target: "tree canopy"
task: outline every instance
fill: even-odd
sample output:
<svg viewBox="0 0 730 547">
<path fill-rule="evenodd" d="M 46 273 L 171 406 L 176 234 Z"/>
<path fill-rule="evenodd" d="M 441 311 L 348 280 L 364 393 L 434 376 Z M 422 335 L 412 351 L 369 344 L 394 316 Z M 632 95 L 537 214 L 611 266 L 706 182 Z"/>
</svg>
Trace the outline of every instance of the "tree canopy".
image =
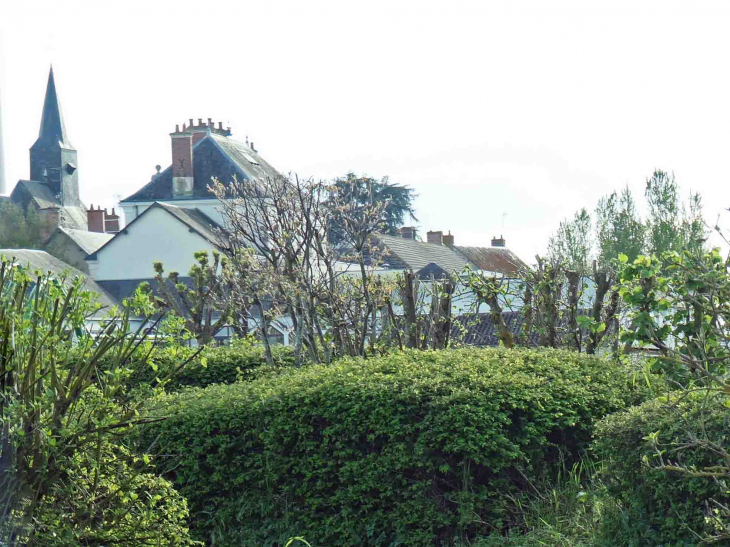
<svg viewBox="0 0 730 547">
<path fill-rule="evenodd" d="M 364 207 L 370 205 L 385 203 L 381 231 L 390 235 L 397 235 L 398 228 L 403 225 L 407 218 L 417 221 L 415 214 L 414 201 L 417 196 L 413 190 L 407 186 L 391 183 L 388 177 L 384 177 L 380 180 L 365 176 L 359 177 L 350 171 L 345 176 L 335 179 L 334 186 L 338 190 L 340 202 L 354 201 L 357 205 Z M 345 231 L 336 221 L 331 224 L 329 236 L 331 242 L 337 244 L 345 239 Z"/>
<path fill-rule="evenodd" d="M 42 222 L 34 207 L 28 207 L 27 212 L 21 207 L 14 203 L 9 201 L 0 201 L 0 248 L 11 249 L 40 249 L 42 241 Z"/>
</svg>

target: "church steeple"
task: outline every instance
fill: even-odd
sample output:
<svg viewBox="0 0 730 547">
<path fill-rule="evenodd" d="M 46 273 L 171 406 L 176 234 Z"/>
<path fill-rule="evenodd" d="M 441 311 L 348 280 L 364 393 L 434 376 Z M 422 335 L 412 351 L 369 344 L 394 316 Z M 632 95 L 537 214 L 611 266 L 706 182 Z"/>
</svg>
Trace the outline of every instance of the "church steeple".
<svg viewBox="0 0 730 547">
<path fill-rule="evenodd" d="M 30 149 L 30 179 L 47 185 L 63 206 L 75 206 L 80 204 L 78 182 L 77 159 L 77 153 L 68 138 L 62 114 L 55 83 L 52 66 L 49 75 L 39 133 L 39 137 Z"/>
<path fill-rule="evenodd" d="M 38 141 L 58 142 L 62 148 L 73 149 L 73 147 L 68 139 L 65 127 L 56 89 L 54 75 L 52 65 L 49 74 Z"/>
</svg>

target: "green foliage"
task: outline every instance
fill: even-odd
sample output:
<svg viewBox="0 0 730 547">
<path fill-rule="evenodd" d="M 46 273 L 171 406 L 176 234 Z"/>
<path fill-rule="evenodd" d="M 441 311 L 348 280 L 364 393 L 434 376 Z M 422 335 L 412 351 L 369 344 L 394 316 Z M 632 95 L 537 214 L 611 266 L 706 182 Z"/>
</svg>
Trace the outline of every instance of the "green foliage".
<svg viewBox="0 0 730 547">
<path fill-rule="evenodd" d="M 182 368 L 181 364 L 195 353 L 193 349 L 176 346 L 162 347 L 155 348 L 148 356 L 139 354 L 144 363 L 134 363 L 133 367 L 137 372 L 129 377 L 128 384 L 132 387 L 142 385 L 156 386 L 162 383 L 167 392 L 176 391 L 184 387 L 205 387 L 215 384 L 230 384 L 240 380 L 249 380 L 267 375 L 275 375 L 281 368 L 295 365 L 292 348 L 281 346 L 272 347 L 274 366 L 266 365 L 265 348 L 251 338 L 233 339 L 229 345 L 207 347 Z"/>
<path fill-rule="evenodd" d="M 561 222 L 557 233 L 550 239 L 548 247 L 548 254 L 551 260 L 556 263 L 565 261 L 568 269 L 586 274 L 589 270 L 589 262 L 592 246 L 591 234 L 592 222 L 590 214 L 584 208 L 577 212 L 572 220 Z"/>
<path fill-rule="evenodd" d="M 725 375 L 727 371 L 727 351 L 726 344 L 730 314 L 730 260 L 721 256 L 718 249 L 706 252 L 699 250 L 663 253 L 660 258 L 640 256 L 631 264 L 625 256 L 621 257 L 622 264 L 620 294 L 630 310 L 631 326 L 625 330 L 622 338 L 627 343 L 638 347 L 651 345 L 662 353 L 654 362 L 654 366 L 667 372 L 670 377 L 687 385 L 692 381 Z"/>
<path fill-rule="evenodd" d="M 145 338 L 139 331 L 130 331 L 130 315 L 152 312 L 152 305 L 139 291 L 99 325 L 99 333 L 91 337 L 86 331 L 86 319 L 100 309 L 91 293 L 82 290 L 83 279 L 61 279 L 38 272 L 33 273 L 3 258 L 0 262 L 0 446 L 0 514 L 3 526 L 0 530 L 0 542 L 28 545 L 50 545 L 53 537 L 71 544 L 93 545 L 96 537 L 117 545 L 146 545 L 148 535 L 156 539 L 155 545 L 187 545 L 186 506 L 169 485 L 136 466 L 136 457 L 116 444 L 119 436 L 132 430 L 145 419 L 143 406 L 123 392 L 124 379 L 134 372 L 127 366 Z M 123 499 L 143 486 L 165 492 L 160 499 L 143 498 L 122 508 Z M 98 368 L 106 357 L 106 369 L 100 374 Z"/>
<path fill-rule="evenodd" d="M 42 223 L 35 208 L 31 204 L 26 212 L 18 205 L 7 200 L 0 200 L 0 248 L 9 249 L 40 249 L 43 241 L 41 237 L 42 231 Z"/>
<path fill-rule="evenodd" d="M 313 545 L 429 545 L 458 536 L 483 535 L 510 525 L 514 496 L 529 489 L 526 477 L 554 471 L 563 453 L 570 462 L 590 440 L 594 422 L 606 414 L 644 399 L 646 386 L 626 370 L 595 357 L 550 350 L 461 349 L 433 352 L 407 351 L 373 359 L 343 359 L 332 365 L 286 369 L 276 377 L 200 390 L 186 390 L 169 397 L 159 411 L 167 420 L 150 425 L 143 436 L 156 440 L 161 452 L 174 456 L 165 467 L 166 475 L 189 500 L 196 536 L 222 546 L 281 544 L 294 535 L 304 534 Z"/>
<path fill-rule="evenodd" d="M 673 175 L 657 169 L 651 179 L 646 180 L 646 189 L 645 194 L 649 210 L 649 214 L 646 222 L 648 237 L 648 254 L 660 254 L 667 251 L 679 252 L 685 249 L 697 249 L 702 248 L 705 238 L 705 229 L 702 214 L 702 204 L 699 194 L 690 194 L 689 202 L 685 205 L 681 200 L 679 193 L 679 187 Z"/>
<path fill-rule="evenodd" d="M 721 472 L 713 476 L 691 475 L 672 468 L 679 466 L 699 470 L 717 466 L 721 469 L 727 467 L 727 460 L 710 445 L 696 441 L 706 436 L 723 440 L 727 434 L 727 409 L 714 403 L 704 394 L 688 395 L 681 403 L 664 399 L 647 402 L 638 407 L 608 417 L 597 426 L 595 452 L 605 463 L 603 475 L 610 493 L 622 502 L 623 510 L 605 523 L 607 535 L 614 537 L 616 545 L 653 546 L 696 545 L 703 538 L 715 535 L 730 524 L 730 515 L 722 507 L 730 507 L 730 491 L 726 477 Z"/>
<path fill-rule="evenodd" d="M 611 269 L 619 254 L 624 254 L 632 261 L 642 254 L 660 254 L 666 251 L 702 250 L 707 234 L 703 217 L 701 196 L 691 192 L 687 201 L 682 200 L 679 186 L 672 174 L 657 170 L 646 182 L 645 198 L 648 211 L 647 217 L 642 221 L 638 214 L 635 201 L 628 187 L 619 193 L 614 192 L 600 199 L 592 219 L 585 208 L 575 214 L 574 219 L 563 221 L 549 243 L 548 254 L 552 262 L 565 264 L 568 269 L 584 273 L 588 272 L 591 261 L 595 258 L 600 269 Z"/>
<path fill-rule="evenodd" d="M 334 187 L 345 194 L 340 199 L 345 202 L 352 201 L 365 208 L 374 203 L 386 203 L 383 213 L 381 231 L 386 234 L 397 235 L 398 228 L 403 225 L 406 217 L 417 221 L 413 204 L 416 197 L 414 190 L 405 186 L 390 183 L 387 177 L 379 180 L 364 176 L 358 177 L 352 173 L 348 174 L 334 181 Z M 336 244 L 346 239 L 346 231 L 337 222 L 333 222 L 329 232 L 330 241 Z"/>
<path fill-rule="evenodd" d="M 89 450 L 78 450 L 64 464 L 61 476 L 41 502 L 36 512 L 38 516 L 34 529 L 34 540 L 37 544 L 50 547 L 68 547 L 80 545 L 171 546 L 190 545 L 187 522 L 188 518 L 187 503 L 168 481 L 155 475 L 148 456 L 136 456 L 124 447 L 104 439 L 101 443 L 88 442 Z"/>
<path fill-rule="evenodd" d="M 618 545 L 602 534 L 601 524 L 605 517 L 615 512 L 617 503 L 605 493 L 605 488 L 599 478 L 601 469 L 586 452 L 572 467 L 561 466 L 559 474 L 551 480 L 536 480 L 531 490 L 516 500 L 518 525 L 510 530 L 508 535 L 493 533 L 486 538 L 474 541 L 457 542 L 457 547 L 599 547 L 614 547 Z"/>
<path fill-rule="evenodd" d="M 218 332 L 226 326 L 235 323 L 231 303 L 225 298 L 228 288 L 223 278 L 228 266 L 228 259 L 221 256 L 220 252 L 213 250 L 211 259 L 207 251 L 199 251 L 194 253 L 195 262 L 191 267 L 188 274 L 192 281 L 190 287 L 181 281 L 178 272 L 172 271 L 165 278 L 163 264 L 159 261 L 153 261 L 157 292 L 154 301 L 164 311 L 170 310 L 181 319 L 189 333 L 202 345 L 209 343 Z M 152 290 L 148 281 L 139 285 L 145 293 L 152 295 Z"/>
<path fill-rule="evenodd" d="M 596 229 L 599 267 L 604 268 L 610 267 L 620 254 L 626 254 L 631 262 L 643 252 L 646 234 L 646 229 L 638 217 L 635 200 L 627 186 L 619 195 L 615 192 L 608 196 L 601 198 L 596 209 Z"/>
</svg>

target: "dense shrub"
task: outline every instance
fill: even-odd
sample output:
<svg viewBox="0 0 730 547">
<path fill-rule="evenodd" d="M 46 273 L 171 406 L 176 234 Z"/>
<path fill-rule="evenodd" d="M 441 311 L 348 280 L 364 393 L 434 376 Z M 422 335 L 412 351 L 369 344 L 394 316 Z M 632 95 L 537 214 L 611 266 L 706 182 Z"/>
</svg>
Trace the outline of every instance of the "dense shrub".
<svg viewBox="0 0 730 547">
<path fill-rule="evenodd" d="M 156 440 L 162 452 L 172 456 L 166 474 L 189 500 L 195 535 L 219 545 L 279 545 L 287 535 L 303 534 L 315 545 L 436 545 L 457 535 L 485 534 L 509 525 L 508 495 L 526 489 L 524 477 L 549 469 L 562 447 L 570 458 L 589 443 L 594 422 L 604 415 L 641 400 L 646 386 L 631 374 L 599 358 L 559 351 L 465 349 L 436 352 L 407 352 L 369 360 L 345 359 L 333 365 L 287 369 L 277 376 L 244 383 L 183 391 L 167 397 L 167 404 L 161 411 L 168 419 L 151 426 L 144 435 Z"/>
<path fill-rule="evenodd" d="M 175 391 L 185 387 L 204 387 L 214 384 L 230 384 L 240 379 L 248 380 L 264 375 L 275 374 L 278 368 L 294 365 L 293 352 L 291 348 L 280 346 L 272 347 L 275 364 L 271 366 L 267 365 L 263 346 L 248 338 L 233 341 L 230 345 L 207 347 L 196 357 L 175 374 L 165 385 L 166 391 Z M 165 379 L 178 369 L 194 353 L 194 349 L 177 346 L 155 348 L 149 356 L 146 366 L 138 367 L 136 363 L 131 363 L 130 368 L 140 371 L 127 379 L 131 387 L 142 385 L 158 385 L 157 379 Z M 137 354 L 137 358 L 142 358 L 146 353 L 140 350 Z"/>
<path fill-rule="evenodd" d="M 177 547 L 198 544 L 190 541 L 188 530 L 188 510 L 186 500 L 179 495 L 168 481 L 144 470 L 148 467 L 141 457 L 134 457 L 121 446 L 106 445 L 101 448 L 101 456 L 96 462 L 80 453 L 65 467 L 63 479 L 43 501 L 38 511 L 40 515 L 34 524 L 34 544 L 50 547 L 72 547 L 82 545 L 119 545 L 127 547 L 152 546 L 164 546 Z"/>
<path fill-rule="evenodd" d="M 622 502 L 625 511 L 609 521 L 607 533 L 621 539 L 616 544 L 638 546 L 666 546 L 699 544 L 698 536 L 711 535 L 717 531 L 715 516 L 722 520 L 723 516 L 712 509 L 720 509 L 711 500 L 715 500 L 726 506 L 730 505 L 730 490 L 725 480 L 705 477 L 689 477 L 684 474 L 658 469 L 660 463 L 655 450 L 646 438 L 658 431 L 658 446 L 665 464 L 669 462 L 683 466 L 695 466 L 700 470 L 704 467 L 715 465 L 728 466 L 722 457 L 698 443 L 698 439 L 708 438 L 725 444 L 729 414 L 727 408 L 706 399 L 703 395 L 686 398 L 676 406 L 668 404 L 665 399 L 650 401 L 642 405 L 608 417 L 597 426 L 595 448 L 597 455 L 605 461 L 603 476 L 610 493 Z M 725 516 L 724 525 L 730 524 Z"/>
</svg>

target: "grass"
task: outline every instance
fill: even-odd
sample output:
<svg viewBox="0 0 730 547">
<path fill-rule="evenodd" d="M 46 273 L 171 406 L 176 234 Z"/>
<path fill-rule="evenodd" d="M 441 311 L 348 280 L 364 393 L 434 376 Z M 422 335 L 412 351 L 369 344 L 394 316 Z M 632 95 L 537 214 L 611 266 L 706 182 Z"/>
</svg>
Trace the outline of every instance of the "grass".
<svg viewBox="0 0 730 547">
<path fill-rule="evenodd" d="M 494 535 L 469 542 L 456 543 L 457 547 L 602 547 L 607 547 L 613 543 L 605 537 L 602 524 L 607 515 L 615 515 L 621 508 L 607 493 L 600 479 L 600 465 L 585 455 L 580 461 L 570 467 L 563 464 L 557 480 L 551 483 L 532 484 L 531 495 L 511 500 L 517 509 L 516 521 L 520 523 L 516 531 L 514 526 L 509 536 Z"/>
</svg>

